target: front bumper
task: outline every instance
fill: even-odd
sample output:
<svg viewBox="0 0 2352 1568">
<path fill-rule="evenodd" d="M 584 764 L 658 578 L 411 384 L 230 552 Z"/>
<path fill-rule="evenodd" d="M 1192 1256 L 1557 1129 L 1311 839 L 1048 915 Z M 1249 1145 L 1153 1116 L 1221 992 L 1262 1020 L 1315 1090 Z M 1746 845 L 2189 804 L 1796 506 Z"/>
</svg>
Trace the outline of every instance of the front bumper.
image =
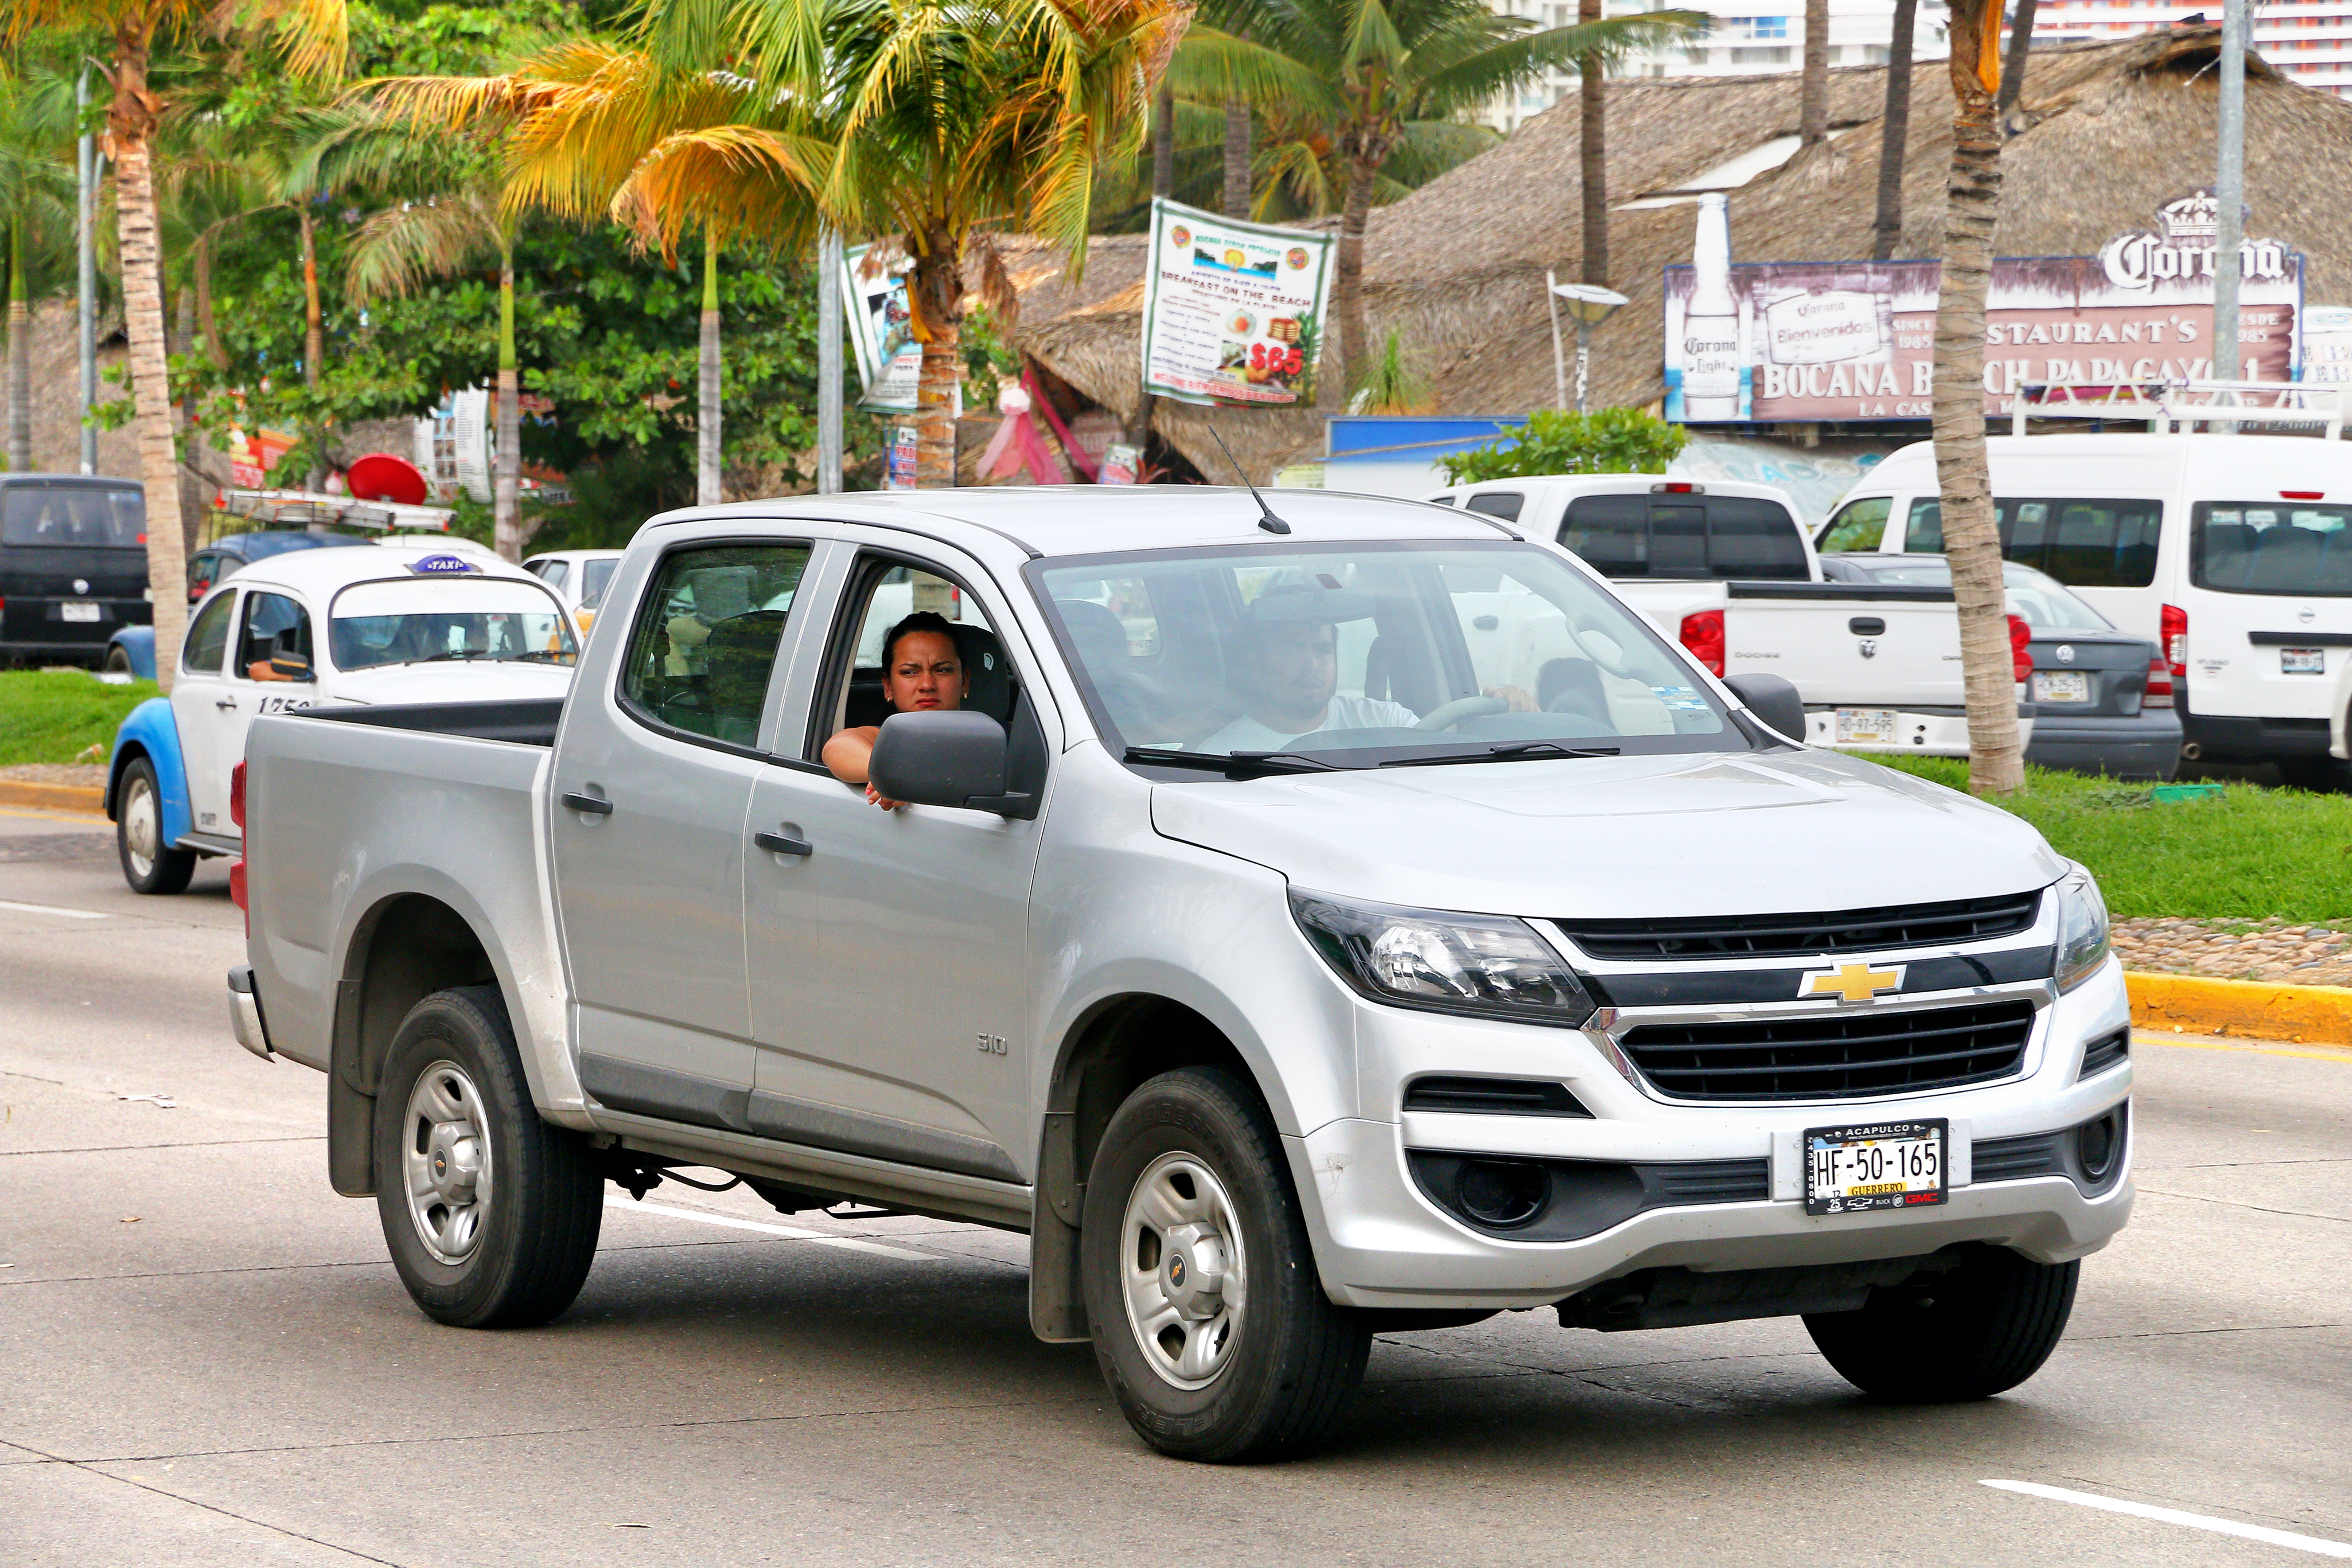
<svg viewBox="0 0 2352 1568">
<path fill-rule="evenodd" d="M 1699 1271 L 1781 1268 L 1918 1256 L 1963 1241 L 2003 1244 L 2041 1263 L 2064 1262 L 2099 1249 L 2128 1219 L 2133 1201 L 2129 1144 L 2112 1187 L 2089 1196 L 2065 1175 L 1979 1182 L 1974 1179 L 1974 1145 L 2074 1127 L 2129 1099 L 2128 1062 L 2077 1081 L 2084 1044 L 2129 1023 L 2121 966 L 2112 959 L 2102 972 L 2042 1009 L 2021 1074 L 2004 1082 L 1882 1099 L 1784 1104 L 1665 1103 L 1628 1082 L 1583 1033 L 1402 1013 L 1368 1005 L 1359 1013 L 1358 1052 L 1365 1108 L 1397 1104 L 1398 1086 L 1420 1072 L 1477 1072 L 1563 1081 L 1592 1117 L 1402 1112 L 1392 1121 L 1351 1117 L 1285 1140 L 1328 1293 L 1346 1306 L 1445 1310 L 1538 1306 L 1640 1269 L 1678 1266 Z M 1541 1158 L 1625 1162 L 1769 1161 L 1769 1199 L 1649 1208 L 1610 1228 L 1569 1241 L 1512 1241 L 1473 1228 L 1444 1211 L 1414 1184 L 1406 1155 L 1412 1149 Z M 1808 1126 L 1946 1118 L 1951 1159 L 1948 1201 L 1932 1208 L 1809 1217 L 1801 1200 L 1801 1135 Z"/>
</svg>

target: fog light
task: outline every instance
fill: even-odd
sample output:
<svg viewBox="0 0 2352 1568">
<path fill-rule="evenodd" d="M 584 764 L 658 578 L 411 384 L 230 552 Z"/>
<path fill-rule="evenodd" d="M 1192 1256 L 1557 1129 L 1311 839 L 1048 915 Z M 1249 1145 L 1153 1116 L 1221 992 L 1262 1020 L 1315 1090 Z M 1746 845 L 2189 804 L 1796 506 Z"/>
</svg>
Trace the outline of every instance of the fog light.
<svg viewBox="0 0 2352 1568">
<path fill-rule="evenodd" d="M 1462 1166 L 1456 1178 L 1455 1196 L 1463 1210 L 1478 1223 L 1501 1228 L 1519 1226 L 1536 1218 L 1544 1206 L 1550 1184 L 1544 1167 L 1530 1163 L 1492 1160 L 1469 1160 Z"/>
<path fill-rule="evenodd" d="M 2105 1115 L 2080 1126 L 2076 1132 L 2078 1159 L 2084 1176 L 2094 1182 L 2103 1181 L 2111 1172 L 2121 1150 L 2121 1119 L 2118 1113 L 2112 1111 Z"/>
</svg>

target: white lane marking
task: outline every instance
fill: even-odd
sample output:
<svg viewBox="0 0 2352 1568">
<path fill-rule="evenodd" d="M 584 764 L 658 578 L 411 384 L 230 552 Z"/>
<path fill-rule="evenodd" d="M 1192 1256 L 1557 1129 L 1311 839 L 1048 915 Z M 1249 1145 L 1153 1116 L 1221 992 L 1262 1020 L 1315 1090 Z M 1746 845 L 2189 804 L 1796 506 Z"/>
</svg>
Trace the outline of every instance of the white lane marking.
<svg viewBox="0 0 2352 1568">
<path fill-rule="evenodd" d="M 2352 1545 L 2247 1523 L 2028 1482 L 1988 1479 L 1980 1483 L 1988 1487 L 2245 1539 L 2340 1560 L 2352 1560 Z"/>
<path fill-rule="evenodd" d="M 93 912 L 65 907 L 0 900 L 0 909 L 23 913 L 54 915 L 84 920 L 97 920 L 110 917 L 105 912 Z"/>
<path fill-rule="evenodd" d="M 830 1246 L 908 1260 L 934 1260 L 935 1255 L 858 1238 L 844 1237 L 805 1228 L 751 1221 L 728 1216 L 638 1201 L 617 1195 L 607 1195 L 605 1207 L 630 1212 L 656 1215 L 797 1239 L 805 1239 Z"/>
</svg>

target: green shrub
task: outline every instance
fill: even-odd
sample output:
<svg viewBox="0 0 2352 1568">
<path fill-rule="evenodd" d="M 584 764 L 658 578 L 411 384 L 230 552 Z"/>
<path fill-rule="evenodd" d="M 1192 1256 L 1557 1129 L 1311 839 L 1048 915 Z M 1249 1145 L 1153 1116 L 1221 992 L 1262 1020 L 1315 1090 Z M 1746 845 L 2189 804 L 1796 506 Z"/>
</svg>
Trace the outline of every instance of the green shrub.
<svg viewBox="0 0 2352 1568">
<path fill-rule="evenodd" d="M 1578 474 L 1663 473 L 1688 442 L 1687 431 L 1633 408 L 1610 408 L 1588 413 L 1547 410 L 1532 413 L 1524 429 L 1498 439 L 1497 444 L 1439 458 L 1450 484 L 1459 485 L 1496 479 Z"/>
</svg>

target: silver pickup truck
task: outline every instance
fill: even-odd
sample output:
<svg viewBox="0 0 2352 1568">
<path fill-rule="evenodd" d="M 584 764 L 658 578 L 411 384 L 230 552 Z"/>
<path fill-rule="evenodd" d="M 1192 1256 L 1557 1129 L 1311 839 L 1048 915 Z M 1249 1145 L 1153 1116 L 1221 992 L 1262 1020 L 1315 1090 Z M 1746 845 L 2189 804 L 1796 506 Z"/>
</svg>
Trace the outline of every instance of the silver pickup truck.
<svg viewBox="0 0 2352 1568">
<path fill-rule="evenodd" d="M 257 720 L 242 783 L 250 962 L 228 980 L 239 1040 L 329 1073 L 329 1168 L 337 1192 L 375 1197 L 399 1277 L 433 1318 L 478 1327 L 543 1322 L 566 1309 L 593 1262 L 604 1182 L 642 1189 L 678 1167 L 731 1172 L 785 1213 L 856 1202 L 1029 1232 L 1031 1325 L 1047 1341 L 1089 1341 L 1134 1428 L 1165 1453 L 1221 1460 L 1303 1450 L 1340 1419 L 1376 1333 L 1549 1308 L 1564 1327 L 1616 1332 L 1798 1313 L 1841 1375 L 1890 1400 L 1977 1399 L 2030 1377 L 2063 1333 L 2080 1265 L 2129 1214 L 2127 1000 L 2095 883 L 2013 816 L 1862 759 L 1801 745 L 1796 694 L 1769 676 L 1717 681 L 1566 550 L 1501 520 L 1416 503 L 1307 492 L 1078 488 L 794 498 L 662 516 L 629 547 L 564 700 L 310 711 Z M 820 758 L 845 730 L 872 735 L 867 786 L 843 783 Z"/>
</svg>

